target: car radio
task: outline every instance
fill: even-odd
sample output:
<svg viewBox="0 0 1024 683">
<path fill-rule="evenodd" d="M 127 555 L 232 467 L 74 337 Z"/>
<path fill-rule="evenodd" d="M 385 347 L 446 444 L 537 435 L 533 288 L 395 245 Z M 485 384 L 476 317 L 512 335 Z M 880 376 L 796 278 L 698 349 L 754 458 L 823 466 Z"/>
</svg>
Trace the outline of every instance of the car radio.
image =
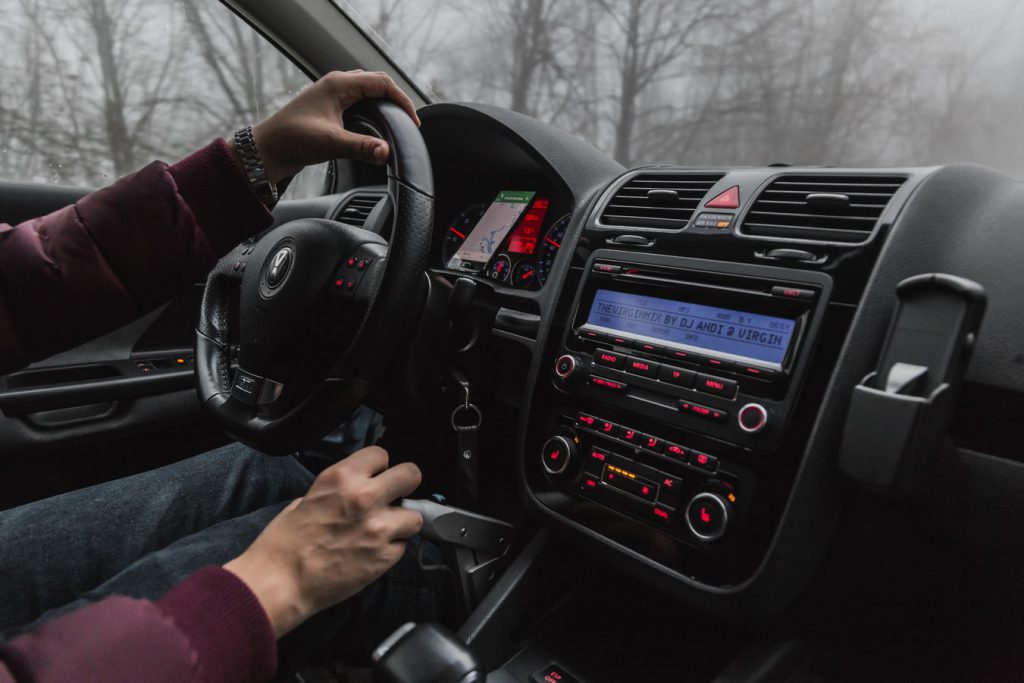
<svg viewBox="0 0 1024 683">
<path fill-rule="evenodd" d="M 827 274 L 751 264 L 719 262 L 655 254 L 630 254 L 627 261 L 599 251 L 591 256 L 552 366 L 552 380 L 565 397 L 565 411 L 540 455 L 543 474 L 558 487 L 611 506 L 681 538 L 703 544 L 716 542 L 740 512 L 735 501 L 752 488 L 755 470 L 768 464 L 784 436 L 831 292 L 831 279 Z"/>
</svg>

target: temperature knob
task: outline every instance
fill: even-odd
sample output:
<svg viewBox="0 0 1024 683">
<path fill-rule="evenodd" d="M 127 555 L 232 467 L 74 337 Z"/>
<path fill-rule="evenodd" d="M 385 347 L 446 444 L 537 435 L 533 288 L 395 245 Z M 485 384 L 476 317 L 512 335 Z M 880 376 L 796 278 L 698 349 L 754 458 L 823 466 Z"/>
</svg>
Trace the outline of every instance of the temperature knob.
<svg viewBox="0 0 1024 683">
<path fill-rule="evenodd" d="M 551 475 L 559 475 L 565 472 L 575 455 L 575 438 L 563 435 L 556 435 L 546 441 L 542 447 L 542 463 L 546 472 Z"/>
<path fill-rule="evenodd" d="M 723 536 L 730 521 L 729 516 L 731 505 L 724 497 L 716 493 L 704 492 L 695 495 L 690 501 L 686 509 L 686 520 L 689 530 L 699 539 L 706 542 L 715 541 Z"/>
</svg>

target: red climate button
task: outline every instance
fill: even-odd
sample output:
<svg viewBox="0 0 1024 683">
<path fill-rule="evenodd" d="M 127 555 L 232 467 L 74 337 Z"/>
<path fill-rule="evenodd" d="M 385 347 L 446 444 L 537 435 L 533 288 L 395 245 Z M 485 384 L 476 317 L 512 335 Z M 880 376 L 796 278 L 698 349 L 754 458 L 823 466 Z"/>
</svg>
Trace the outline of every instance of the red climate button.
<svg viewBox="0 0 1024 683">
<path fill-rule="evenodd" d="M 628 442 L 636 444 L 636 443 L 640 443 L 642 435 L 635 430 L 623 426 L 620 433 L 620 438 Z"/>
<path fill-rule="evenodd" d="M 688 452 L 686 448 L 677 444 L 668 443 L 665 447 L 665 453 L 680 460 L 685 460 Z"/>
<path fill-rule="evenodd" d="M 597 424 L 597 429 L 603 433 L 613 436 L 617 434 L 619 427 L 615 423 L 607 421 L 599 421 Z"/>
<path fill-rule="evenodd" d="M 591 415 L 583 413 L 579 413 L 577 418 L 577 422 L 581 425 L 591 428 L 596 428 L 599 422 L 597 418 Z"/>
<path fill-rule="evenodd" d="M 728 412 L 702 405 L 686 401 L 680 401 L 679 406 L 680 410 L 684 412 L 700 416 L 713 421 L 725 421 L 728 417 Z"/>
</svg>

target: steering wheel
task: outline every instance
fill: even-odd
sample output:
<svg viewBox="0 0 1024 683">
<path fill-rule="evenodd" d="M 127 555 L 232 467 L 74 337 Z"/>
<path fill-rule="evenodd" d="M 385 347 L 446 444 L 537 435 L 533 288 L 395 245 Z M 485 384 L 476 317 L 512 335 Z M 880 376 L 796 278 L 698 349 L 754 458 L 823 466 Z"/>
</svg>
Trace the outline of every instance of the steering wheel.
<svg viewBox="0 0 1024 683">
<path fill-rule="evenodd" d="M 362 404 L 416 324 L 423 305 L 425 276 L 433 225 L 433 176 L 427 147 L 415 124 L 401 108 L 386 99 L 361 102 L 345 113 L 346 127 L 382 137 L 391 147 L 387 165 L 388 193 L 395 212 L 390 244 L 374 232 L 326 219 L 301 219 L 284 224 L 242 244 L 220 261 L 207 278 L 196 335 L 196 371 L 201 405 L 230 436 L 270 454 L 286 453 L 330 431 Z"/>
</svg>

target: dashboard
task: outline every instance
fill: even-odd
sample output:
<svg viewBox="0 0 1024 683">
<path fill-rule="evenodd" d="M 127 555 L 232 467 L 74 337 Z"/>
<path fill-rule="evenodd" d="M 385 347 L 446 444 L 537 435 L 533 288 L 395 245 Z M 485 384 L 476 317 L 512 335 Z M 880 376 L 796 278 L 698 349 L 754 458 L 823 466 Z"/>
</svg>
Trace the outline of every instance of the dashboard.
<svg viewBox="0 0 1024 683">
<path fill-rule="evenodd" d="M 431 279 L 442 342 L 418 361 L 457 370 L 472 383 L 485 412 L 482 452 L 500 473 L 492 476 L 532 517 L 634 577 L 720 617 L 770 620 L 791 607 L 815 579 L 857 500 L 914 500 L 918 522 L 947 543 L 978 546 L 977 525 L 993 525 L 982 546 L 1013 542 L 1016 532 L 995 522 L 1010 508 L 1024 514 L 1012 482 L 1022 483 L 1019 415 L 1024 413 L 1024 370 L 1017 327 L 1024 316 L 1013 254 L 1024 253 L 1024 232 L 1011 228 L 1024 206 L 1022 183 L 981 167 L 864 168 L 621 166 L 574 137 L 524 116 L 486 105 L 436 104 L 422 110 L 423 133 L 431 153 L 437 191 Z M 950 393 L 927 438 L 901 421 L 929 396 L 886 391 L 879 362 L 898 338 L 898 311 L 911 305 L 901 282 L 934 272 L 972 281 L 987 294 L 988 312 L 945 383 Z M 1004 511 L 982 501 L 967 475 L 944 479 L 945 493 L 935 493 L 928 477 L 948 470 L 982 476 Z M 948 524 L 948 495 L 984 512 L 969 528 Z M 916 440 L 932 445 L 913 467 L 901 460 Z M 850 408 L 866 395 L 874 401 L 868 421 Z M 908 358 L 930 345 L 919 337 L 901 347 Z"/>
</svg>

